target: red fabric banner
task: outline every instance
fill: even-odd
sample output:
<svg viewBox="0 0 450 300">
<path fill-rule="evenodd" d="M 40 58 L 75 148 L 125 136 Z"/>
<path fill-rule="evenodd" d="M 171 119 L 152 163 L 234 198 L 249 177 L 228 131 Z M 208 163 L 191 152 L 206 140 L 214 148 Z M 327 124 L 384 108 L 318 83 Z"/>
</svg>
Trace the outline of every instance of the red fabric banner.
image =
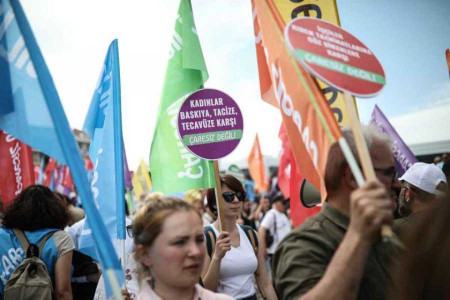
<svg viewBox="0 0 450 300">
<path fill-rule="evenodd" d="M 90 171 L 94 169 L 94 166 L 90 158 L 89 157 L 88 155 L 85 159 L 85 169 L 88 171 Z"/>
<path fill-rule="evenodd" d="M 65 188 L 70 188 L 71 190 L 74 186 L 73 180 L 71 175 L 70 170 L 68 166 L 64 166 L 64 173 L 63 177 L 62 184 Z"/>
<path fill-rule="evenodd" d="M 292 157 L 292 153 L 284 126 L 282 123 L 279 133 L 279 137 L 282 143 L 281 148 L 281 152 L 278 169 L 278 185 L 283 195 L 286 199 L 290 197 L 290 178 Z M 293 165 L 295 166 L 295 161 Z"/>
<path fill-rule="evenodd" d="M 34 164 L 34 172 L 35 184 L 38 184 L 38 182 L 41 170 L 41 166 L 38 164 Z"/>
<path fill-rule="evenodd" d="M 18 195 L 28 186 L 35 184 L 34 173 L 34 167 L 32 155 L 32 148 L 2 131 L 0 131 L 0 192 L 4 207 L 6 208 L 14 199 Z"/>
<path fill-rule="evenodd" d="M 50 187 L 51 183 L 51 178 L 57 174 L 57 170 L 56 161 L 52 158 L 50 158 L 48 163 L 44 171 L 44 176 L 43 185 Z M 54 181 L 55 183 L 55 179 L 54 177 Z"/>
</svg>

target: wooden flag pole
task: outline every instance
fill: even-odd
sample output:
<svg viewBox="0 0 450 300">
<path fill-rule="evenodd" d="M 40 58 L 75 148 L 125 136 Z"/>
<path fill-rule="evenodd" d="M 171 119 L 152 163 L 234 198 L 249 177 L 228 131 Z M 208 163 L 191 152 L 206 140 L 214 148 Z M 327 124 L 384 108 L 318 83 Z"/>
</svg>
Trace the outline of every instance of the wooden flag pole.
<svg viewBox="0 0 450 300">
<path fill-rule="evenodd" d="M 220 231 L 226 231 L 226 227 L 224 214 L 223 209 L 224 204 L 223 201 L 221 188 L 221 184 L 219 171 L 218 160 L 214 160 L 213 163 L 214 169 L 215 185 L 216 183 L 215 193 L 217 212 L 219 213 L 217 213 L 219 220 Z"/>
<path fill-rule="evenodd" d="M 366 180 L 376 179 L 376 174 L 375 174 L 373 166 L 367 145 L 364 138 L 359 119 L 357 117 L 356 109 L 351 95 L 344 91 L 344 96 L 351 124 L 351 126 L 360 160 Z M 383 238 L 389 238 L 393 236 L 391 227 L 387 225 L 382 226 L 381 234 Z M 358 182 L 358 186 L 362 184 Z"/>
</svg>

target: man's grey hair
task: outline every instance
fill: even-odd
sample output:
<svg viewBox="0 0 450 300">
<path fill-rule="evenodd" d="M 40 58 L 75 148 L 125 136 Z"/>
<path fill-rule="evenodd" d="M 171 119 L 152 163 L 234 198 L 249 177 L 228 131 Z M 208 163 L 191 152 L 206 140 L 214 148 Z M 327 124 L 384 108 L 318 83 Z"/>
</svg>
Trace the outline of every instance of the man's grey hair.
<svg viewBox="0 0 450 300">
<path fill-rule="evenodd" d="M 338 188 L 340 179 L 344 175 L 344 171 L 347 163 L 338 143 L 334 143 L 330 148 L 327 161 L 324 180 L 327 191 L 329 194 Z M 375 140 L 386 143 L 390 146 L 391 143 L 389 137 L 383 133 L 373 125 L 363 125 L 362 128 L 363 135 L 368 149 L 370 149 L 374 141 Z M 341 131 L 349 146 L 357 162 L 360 162 L 355 140 L 351 128 L 347 127 L 341 127 Z"/>
<path fill-rule="evenodd" d="M 390 138 L 385 134 L 381 132 L 378 128 L 373 125 L 361 125 L 364 138 L 368 149 L 370 149 L 372 145 L 374 140 L 377 140 L 382 142 L 386 142 L 390 147 L 391 143 Z M 356 142 L 354 138 L 352 129 L 349 127 L 341 127 L 341 131 L 349 146 L 356 160 L 359 162 L 359 156 L 357 151 Z"/>
</svg>

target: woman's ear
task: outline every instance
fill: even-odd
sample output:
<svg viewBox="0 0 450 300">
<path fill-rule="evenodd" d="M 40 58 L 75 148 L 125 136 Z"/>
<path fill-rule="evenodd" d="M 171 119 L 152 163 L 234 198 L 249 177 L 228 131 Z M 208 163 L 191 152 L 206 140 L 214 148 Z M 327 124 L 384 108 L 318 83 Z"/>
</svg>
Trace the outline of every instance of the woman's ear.
<svg viewBox="0 0 450 300">
<path fill-rule="evenodd" d="M 152 262 L 147 250 L 143 245 L 139 244 L 135 247 L 136 258 L 143 264 L 148 267 L 150 267 L 152 266 Z"/>
</svg>

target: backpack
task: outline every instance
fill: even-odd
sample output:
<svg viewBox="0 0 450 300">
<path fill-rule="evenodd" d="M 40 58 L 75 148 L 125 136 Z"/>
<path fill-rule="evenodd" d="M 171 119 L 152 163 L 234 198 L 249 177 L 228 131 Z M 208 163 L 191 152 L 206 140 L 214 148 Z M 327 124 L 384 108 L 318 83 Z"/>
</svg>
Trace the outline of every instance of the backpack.
<svg viewBox="0 0 450 300">
<path fill-rule="evenodd" d="M 40 300 L 52 300 L 54 295 L 52 282 L 45 263 L 41 260 L 40 255 L 46 242 L 55 232 L 55 231 L 50 232 L 45 235 L 39 245 L 34 244 L 30 244 L 22 230 L 17 229 L 13 229 L 26 255 L 25 259 L 20 264 L 14 271 L 10 278 L 7 282 L 4 289 L 4 300 L 20 299 L 27 300 L 27 299 Z"/>
</svg>

